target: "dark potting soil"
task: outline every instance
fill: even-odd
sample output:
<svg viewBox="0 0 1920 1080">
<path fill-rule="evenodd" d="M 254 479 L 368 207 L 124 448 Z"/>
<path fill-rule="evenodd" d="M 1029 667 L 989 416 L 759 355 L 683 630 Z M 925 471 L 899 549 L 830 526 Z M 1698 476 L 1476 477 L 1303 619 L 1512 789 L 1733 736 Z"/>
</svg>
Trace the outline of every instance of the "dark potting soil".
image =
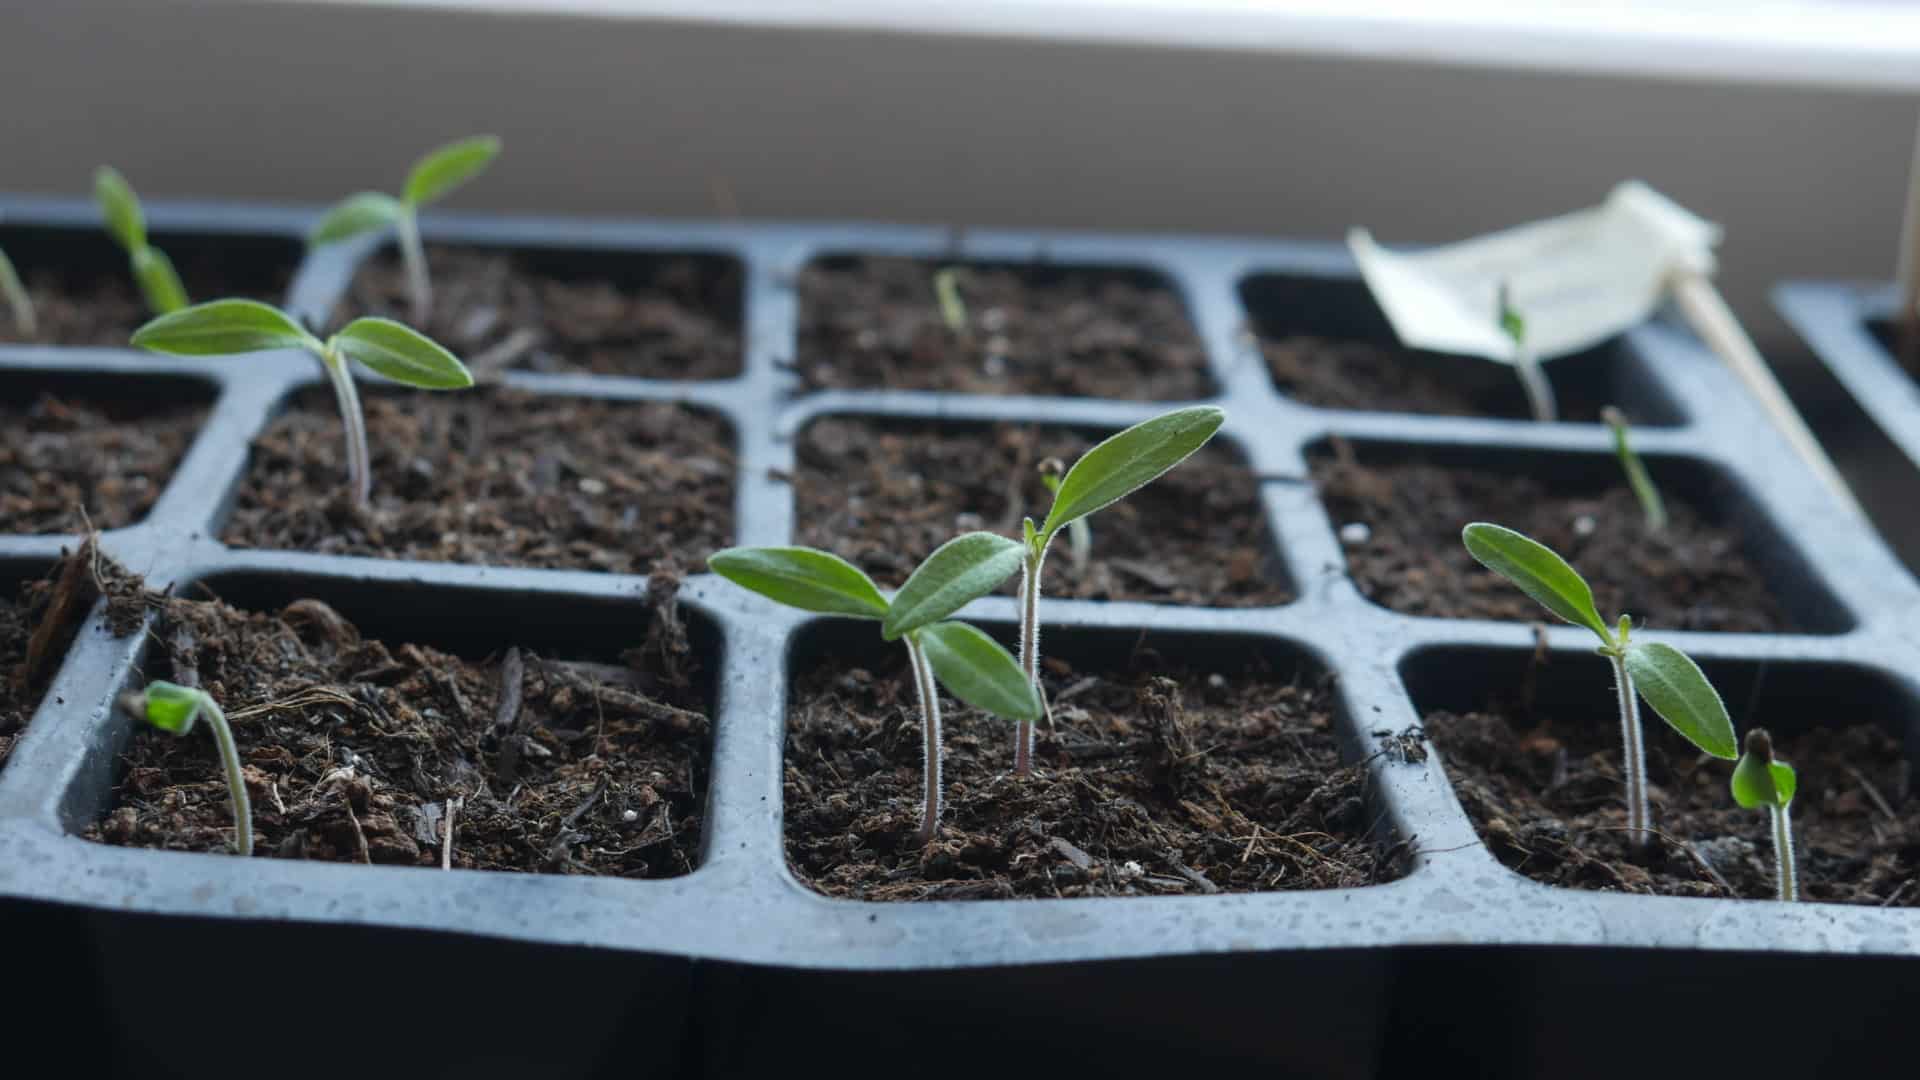
<svg viewBox="0 0 1920 1080">
<path fill-rule="evenodd" d="M 548 273 L 539 254 L 430 246 L 427 251 L 433 306 L 426 333 L 461 357 L 481 379 L 506 368 L 548 373 L 581 373 L 681 380 L 724 378 L 741 373 L 742 274 L 735 263 L 717 258 L 566 252 L 567 273 Z M 336 324 L 364 315 L 384 316 L 413 324 L 406 274 L 397 253 L 388 250 L 370 259 L 359 271 L 336 312 Z"/>
<path fill-rule="evenodd" d="M 1682 896 L 1772 899 L 1775 893 L 1771 828 L 1766 811 L 1739 809 L 1727 789 L 1732 764 L 1701 755 L 1643 708 L 1654 827 L 1660 834 L 1641 852 L 1627 841 L 1618 716 L 1567 716 L 1539 713 L 1526 722 L 1515 719 L 1517 709 L 1490 712 L 1432 712 L 1424 720 L 1462 803 L 1493 852 L 1503 863 L 1537 881 L 1567 887 Z M 1776 738 L 1776 754 L 1796 768 L 1801 788 L 1791 807 L 1803 899 L 1920 907 L 1920 801 L 1911 796 L 1911 769 L 1898 742 L 1875 726 L 1860 724 Z"/>
<path fill-rule="evenodd" d="M 203 685 L 222 703 L 233 726 L 252 802 L 257 855 L 440 867 L 450 814 L 452 867 L 659 878 L 687 873 L 697 857 L 711 725 L 686 640 L 669 602 L 673 588 L 656 579 L 653 618 L 616 664 L 581 664 L 514 648 L 475 661 L 420 645 L 373 641 L 320 599 L 299 599 L 277 612 L 241 611 L 217 601 L 171 599 L 163 609 L 146 675 Z M 120 845 L 209 852 L 230 851 L 233 824 L 228 792 L 212 737 L 197 730 L 183 738 L 137 724 L 111 808 L 86 831 L 90 838 Z"/>
<path fill-rule="evenodd" d="M 1036 466 L 1049 456 L 1069 464 L 1098 440 L 1075 432 L 1013 426 L 936 425 L 826 418 L 807 426 L 798 440 L 795 482 L 799 543 L 832 551 L 869 572 L 882 586 L 897 587 L 928 553 L 962 531 L 983 529 L 1017 537 L 1023 515 L 1043 519 L 1051 500 Z M 1090 517 L 1091 552 L 1085 571 L 1075 570 L 1066 534 L 1055 540 L 1046 562 L 1043 596 L 1239 607 L 1282 604 L 1292 598 L 1263 514 L 1253 471 L 1222 445 L 1210 445 L 1150 485 Z"/>
<path fill-rule="evenodd" d="M 734 458 L 726 423 L 713 415 L 670 404 L 608 402 L 540 396 L 494 386 L 449 393 L 363 394 L 373 458 L 371 507 L 356 510 L 346 487 L 344 431 L 330 389 L 309 388 L 253 442 L 251 465 L 221 538 L 238 546 L 481 564 L 646 573 L 657 566 L 700 567 L 709 553 L 731 542 Z"/>
<path fill-rule="evenodd" d="M 1538 622 L 1553 618 L 1511 584 L 1473 561 L 1460 540 L 1462 527 L 1473 521 L 1489 521 L 1520 531 L 1562 554 L 1592 585 L 1598 609 L 1610 620 L 1623 611 L 1656 630 L 1779 632 L 1796 628 L 1744 551 L 1741 534 L 1713 523 L 1670 489 L 1664 493 L 1670 521 L 1661 533 L 1649 534 L 1638 502 L 1623 480 L 1600 491 L 1570 491 L 1533 475 L 1438 465 L 1417 460 L 1369 466 L 1355 461 L 1336 450 L 1311 457 L 1313 475 L 1334 526 L 1363 523 L 1370 534 L 1364 542 L 1344 544 L 1350 573 L 1361 592 L 1376 603 L 1407 614 Z"/>
<path fill-rule="evenodd" d="M 799 371 L 810 388 L 878 388 L 1167 400 L 1199 399 L 1212 391 L 1205 353 L 1178 294 L 1159 277 L 1145 272 L 1041 265 L 958 264 L 957 284 L 967 315 L 966 333 L 955 334 L 945 319 L 935 291 L 934 275 L 949 264 L 893 257 L 831 258 L 810 264 L 799 274 Z"/>
<path fill-rule="evenodd" d="M 0 342 L 127 347 L 133 331 L 153 317 L 133 280 L 126 257 L 115 248 L 63 265 L 50 265 L 16 251 L 10 253 L 35 309 L 36 333 L 27 337 L 13 322 L 5 305 L 0 303 Z M 266 254 L 269 249 L 280 250 L 280 242 L 248 238 L 197 238 L 185 244 L 171 244 L 165 235 L 155 235 L 152 242 L 170 257 L 191 301 L 200 302 L 239 296 L 278 305 L 283 302 L 298 259 L 299 247 L 287 241 L 283 255 Z M 106 247 L 103 240 L 87 247 Z"/>
<path fill-rule="evenodd" d="M 129 394 L 125 382 L 105 379 L 98 391 L 39 390 L 0 404 L 0 522 L 7 533 L 40 534 L 117 528 L 137 523 L 151 509 L 206 417 L 207 409 L 199 404 Z"/>
<path fill-rule="evenodd" d="M 1340 762 L 1330 694 L 1325 686 L 1290 682 L 1255 669 L 1221 675 L 1160 665 L 1151 649 L 1142 649 L 1124 670 L 1079 671 L 1057 660 L 1044 660 L 1057 731 L 1040 739 L 1035 775 L 1020 781 L 1010 775 L 1013 727 L 998 719 L 950 702 L 944 734 L 947 809 L 938 838 L 924 849 L 916 843 L 922 797 L 922 734 L 917 704 L 902 652 L 871 671 L 830 662 L 801 673 L 794 686 L 785 751 L 784 816 L 788 861 L 799 878 L 830 896 L 876 900 L 911 900 L 1181 894 L 1364 886 L 1402 875 L 1404 850 L 1369 804 L 1367 770 Z"/>
<path fill-rule="evenodd" d="M 1472 357 L 1444 356 L 1376 342 L 1292 334 L 1272 340 L 1262 339 L 1260 347 L 1277 390 L 1305 404 L 1330 409 L 1388 411 L 1453 416 L 1530 419 L 1531 414 L 1515 371 L 1510 367 Z M 1600 404 L 1583 394 L 1566 392 L 1574 387 L 1556 384 L 1562 421 L 1597 422 Z M 1566 367 L 1565 363 L 1547 368 L 1550 377 Z"/>
<path fill-rule="evenodd" d="M 98 550 L 91 536 L 61 558 L 43 577 L 22 582 L 16 593 L 0 593 L 0 765 L 4 764 L 97 599 L 105 594 L 107 626 L 118 637 L 139 629 L 149 600 L 141 577 L 129 572 Z"/>
</svg>

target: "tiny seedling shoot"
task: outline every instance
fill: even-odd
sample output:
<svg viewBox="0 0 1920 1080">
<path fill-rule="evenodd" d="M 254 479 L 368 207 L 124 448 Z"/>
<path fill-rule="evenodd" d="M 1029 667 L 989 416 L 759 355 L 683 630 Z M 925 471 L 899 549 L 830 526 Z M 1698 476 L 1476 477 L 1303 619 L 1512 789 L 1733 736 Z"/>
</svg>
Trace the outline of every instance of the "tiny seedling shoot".
<svg viewBox="0 0 1920 1080">
<path fill-rule="evenodd" d="M 501 139 L 487 135 L 464 138 L 439 147 L 419 159 L 410 170 L 398 199 L 383 192 L 359 192 L 344 199 L 325 214 L 309 234 L 310 245 L 330 243 L 393 225 L 407 275 L 411 304 L 411 322 L 426 326 L 431 308 L 431 288 L 418 226 L 418 211 L 480 174 L 501 151 Z"/>
<path fill-rule="evenodd" d="M 252 856 L 253 844 L 250 803 L 239 758 L 230 727 L 222 710 L 212 696 L 203 690 L 155 679 L 141 692 L 128 695 L 122 706 L 136 718 L 177 736 L 189 735 L 197 720 L 204 717 L 212 731 L 222 762 L 229 790 L 236 830 L 236 851 L 243 856 Z"/>
<path fill-rule="evenodd" d="M 1068 529 L 1069 551 L 1075 573 L 1082 574 L 1086 571 L 1090 558 L 1092 539 L 1090 526 L 1084 516 L 1069 522 Z M 1049 457 L 1039 463 L 1038 469 L 1043 484 L 1053 496 L 1057 498 L 1065 471 L 1064 463 L 1057 458 Z"/>
<path fill-rule="evenodd" d="M 1628 421 L 1623 412 L 1612 406 L 1606 406 L 1601 413 L 1602 419 L 1611 430 L 1615 452 L 1631 487 L 1641 506 L 1648 531 L 1657 532 L 1664 530 L 1668 519 L 1663 500 L 1643 463 L 1630 444 Z"/>
<path fill-rule="evenodd" d="M 959 276 L 961 272 L 958 267 L 944 267 L 933 274 L 933 285 L 942 317 L 950 333 L 957 339 L 963 342 L 971 338 L 968 310 L 959 288 Z"/>
<path fill-rule="evenodd" d="M 30 337 L 36 332 L 35 313 L 28 293 L 14 266 L 3 250 L 0 250 L 0 299 L 4 299 L 11 315 L 12 321 L 21 336 Z"/>
<path fill-rule="evenodd" d="M 365 420 L 349 363 L 354 360 L 377 373 L 402 384 L 429 390 L 460 389 L 473 385 L 471 373 L 450 351 L 409 327 L 385 318 L 365 317 L 354 320 L 323 342 L 279 309 L 253 300 L 225 299 L 202 304 L 153 319 L 133 333 L 132 345 L 159 353 L 187 356 L 230 355 L 278 349 L 302 349 L 319 359 L 336 396 L 346 432 L 349 481 L 356 507 L 367 505 L 370 495 L 370 457 Z"/>
<path fill-rule="evenodd" d="M 1694 662 L 1678 649 L 1664 643 L 1633 640 L 1629 615 L 1620 614 L 1615 632 L 1598 614 L 1589 584 L 1555 552 L 1521 533 L 1491 523 L 1471 523 L 1463 529 L 1463 542 L 1474 559 L 1508 580 L 1561 620 L 1590 629 L 1602 640 L 1597 652 L 1613 663 L 1624 746 L 1628 831 L 1635 846 L 1645 846 L 1651 829 L 1643 737 L 1637 701 L 1642 696 L 1665 722 L 1700 750 L 1726 760 L 1735 760 L 1737 746 L 1730 719 L 1720 696 Z"/>
<path fill-rule="evenodd" d="M 1557 405 L 1551 385 L 1533 350 L 1528 344 L 1524 316 L 1510 303 L 1507 285 L 1503 282 L 1499 287 L 1497 298 L 1497 317 L 1500 327 L 1514 342 L 1513 364 L 1520 379 L 1534 417 L 1538 421 L 1547 422 L 1557 420 Z"/>
<path fill-rule="evenodd" d="M 1777 899 L 1784 901 L 1798 900 L 1798 886 L 1789 808 L 1797 787 L 1797 777 L 1790 764 L 1774 756 L 1770 736 L 1763 728 L 1748 731 L 1745 749 L 1731 777 L 1731 791 L 1737 803 L 1745 809 L 1767 808 L 1770 814 L 1776 862 Z"/>
<path fill-rule="evenodd" d="M 163 315 L 185 308 L 190 302 L 169 258 L 161 251 L 148 243 L 144 214 L 136 193 L 120 173 L 109 166 L 101 166 L 95 173 L 95 197 L 104 217 L 107 230 L 129 255 L 132 274 L 152 315 Z"/>
<path fill-rule="evenodd" d="M 917 841 L 923 846 L 934 838 L 942 812 L 940 707 L 936 679 L 965 703 L 1018 723 L 1032 723 L 1042 711 L 1038 694 L 1010 653 L 979 630 L 946 617 L 997 587 L 1022 564 L 1023 545 L 992 533 L 972 532 L 949 541 L 927 557 L 889 602 L 863 571 L 830 553 L 803 547 L 730 548 L 713 554 L 708 567 L 731 581 L 775 601 L 804 611 L 879 620 L 884 640 L 905 642 L 921 711 L 924 737 L 923 807 Z"/>
<path fill-rule="evenodd" d="M 1204 445 L 1224 423 L 1225 411 L 1215 406 L 1194 406 L 1167 413 L 1129 428 L 1105 440 L 1082 455 L 1060 480 L 1044 523 L 1037 527 L 1030 517 L 1023 521 L 1025 556 L 1020 566 L 1021 666 L 1037 697 L 1042 694 L 1038 671 L 1040 641 L 1039 602 L 1044 561 L 1051 542 L 1062 529 L 1114 503 L 1174 468 Z M 1015 732 L 1014 774 L 1028 775 L 1032 767 L 1034 721 L 1022 719 Z"/>
</svg>

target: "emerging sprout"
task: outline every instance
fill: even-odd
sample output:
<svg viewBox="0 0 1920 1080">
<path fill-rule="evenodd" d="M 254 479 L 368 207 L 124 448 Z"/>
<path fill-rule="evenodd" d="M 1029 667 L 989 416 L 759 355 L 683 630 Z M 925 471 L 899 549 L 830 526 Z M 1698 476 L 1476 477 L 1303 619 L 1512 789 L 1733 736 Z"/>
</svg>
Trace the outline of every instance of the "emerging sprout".
<svg viewBox="0 0 1920 1080">
<path fill-rule="evenodd" d="M 253 844 L 250 804 L 239 759 L 230 728 L 222 710 L 212 696 L 203 690 L 155 679 L 141 692 L 127 695 L 122 702 L 123 707 L 136 718 L 178 736 L 188 736 L 199 717 L 205 716 L 211 729 L 220 755 L 228 786 L 236 829 L 236 849 L 241 856 L 252 856 Z"/>
<path fill-rule="evenodd" d="M 1043 524 L 1037 527 L 1031 518 L 1024 519 L 1025 558 L 1021 564 L 1021 666 L 1037 697 L 1042 694 L 1038 674 L 1040 627 L 1038 609 L 1043 567 L 1048 547 L 1060 530 L 1140 489 L 1182 462 L 1207 442 L 1225 421 L 1225 411 L 1215 406 L 1195 406 L 1167 413 L 1129 428 L 1095 446 L 1079 458 L 1054 489 L 1054 499 Z M 1014 774 L 1023 776 L 1031 771 L 1034 731 L 1033 721 L 1022 719 L 1016 731 Z"/>
<path fill-rule="evenodd" d="M 1731 778 L 1731 791 L 1737 803 L 1744 808 L 1755 809 L 1764 806 L 1769 810 L 1776 861 L 1777 899 L 1784 901 L 1798 900 L 1797 879 L 1789 809 L 1797 787 L 1797 776 L 1790 765 L 1774 756 L 1770 737 L 1765 730 L 1756 728 L 1748 732 L 1745 752 L 1740 758 Z"/>
<path fill-rule="evenodd" d="M 1535 419 L 1544 422 L 1557 420 L 1557 408 L 1553 390 L 1533 351 L 1526 343 L 1526 327 L 1524 317 L 1510 304 L 1507 284 L 1502 281 L 1497 294 L 1497 317 L 1500 327 L 1514 342 L 1514 364 Z"/>
<path fill-rule="evenodd" d="M 970 337 L 968 310 L 959 289 L 959 267 L 945 267 L 933 274 L 933 285 L 944 322 L 955 338 L 965 341 Z"/>
<path fill-rule="evenodd" d="M 812 612 L 878 620 L 885 640 L 905 640 L 922 715 L 924 742 L 923 807 L 918 842 L 924 846 L 935 836 L 942 808 L 940 705 L 935 678 L 963 702 L 1004 718 L 1030 724 L 1042 712 L 1039 696 L 1011 655 L 977 628 L 945 618 L 998 586 L 1020 566 L 1024 549 L 1019 543 L 987 532 L 972 532 L 953 539 L 931 553 L 889 602 L 863 571 L 830 553 L 803 547 L 730 548 L 716 553 L 707 562 L 713 572 L 784 605 Z"/>
<path fill-rule="evenodd" d="M 1597 652 L 1611 660 L 1614 669 L 1626 762 L 1625 773 L 1629 831 L 1635 845 L 1645 845 L 1650 827 L 1644 745 L 1635 689 L 1674 730 L 1705 753 L 1727 760 L 1736 758 L 1736 740 L 1724 702 L 1695 663 L 1680 650 L 1664 643 L 1630 640 L 1631 620 L 1625 613 L 1619 616 L 1616 634 L 1597 613 L 1590 586 L 1569 564 L 1547 547 L 1511 529 L 1488 523 L 1471 523 L 1463 529 L 1463 542 L 1474 559 L 1510 581 L 1560 619 L 1592 630 L 1602 640 Z"/>
<path fill-rule="evenodd" d="M 442 197 L 481 173 L 501 150 L 501 141 L 497 136 L 473 136 L 440 146 L 417 161 L 409 172 L 399 199 L 381 192 L 361 192 L 347 197 L 327 212 L 310 233 L 309 244 L 318 245 L 334 242 L 391 225 L 395 228 L 406 271 L 412 303 L 411 318 L 415 324 L 426 325 L 431 310 L 431 288 L 417 221 L 419 208 Z"/>
<path fill-rule="evenodd" d="M 36 333 L 35 313 L 29 295 L 14 266 L 3 250 L 0 250 L 0 299 L 4 299 L 10 311 L 12 320 L 22 336 L 31 337 Z"/>
<path fill-rule="evenodd" d="M 1643 463 L 1630 445 L 1627 417 L 1614 406 L 1606 406 L 1601 413 L 1601 418 L 1611 430 L 1616 455 L 1643 511 L 1647 528 L 1651 532 L 1658 532 L 1664 529 L 1668 519 L 1663 501 Z"/>
<path fill-rule="evenodd" d="M 474 384 L 470 372 L 452 353 L 425 336 L 395 321 L 374 317 L 357 318 L 323 342 L 277 308 L 250 300 L 228 299 L 202 304 L 152 320 L 133 333 L 132 344 L 158 353 L 188 356 L 229 355 L 277 349 L 302 349 L 317 357 L 335 392 L 347 437 L 349 480 L 356 506 L 367 505 L 370 494 L 370 458 L 365 421 L 348 361 L 355 361 L 394 381 L 422 389 L 462 389 Z"/>
<path fill-rule="evenodd" d="M 102 165 L 95 172 L 95 197 L 104 217 L 107 230 L 129 255 L 132 273 L 152 314 L 163 315 L 185 308 L 190 302 L 171 262 L 162 251 L 149 245 L 143 211 L 134 191 L 118 170 Z"/>
<path fill-rule="evenodd" d="M 1091 541 L 1091 529 L 1085 517 L 1075 519 L 1068 524 L 1069 553 L 1076 574 L 1084 574 L 1090 559 Z M 1065 467 L 1058 458 L 1047 458 L 1039 463 L 1038 469 L 1043 484 L 1052 495 L 1058 496 Z"/>
</svg>

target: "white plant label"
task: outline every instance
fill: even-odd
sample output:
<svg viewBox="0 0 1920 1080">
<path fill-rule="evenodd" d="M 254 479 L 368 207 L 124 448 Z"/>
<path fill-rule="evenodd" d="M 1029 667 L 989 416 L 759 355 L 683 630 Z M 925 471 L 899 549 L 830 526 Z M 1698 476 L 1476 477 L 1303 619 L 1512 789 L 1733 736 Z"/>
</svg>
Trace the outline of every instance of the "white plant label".
<svg viewBox="0 0 1920 1080">
<path fill-rule="evenodd" d="M 1675 269 L 1711 275 L 1721 228 L 1694 215 L 1638 180 L 1621 182 L 1599 206 L 1437 248 L 1398 254 L 1379 247 L 1365 228 L 1352 229 L 1347 241 L 1372 293 L 1406 347 L 1477 356 L 1507 364 L 1515 363 L 1515 343 L 1499 325 L 1498 290 L 1505 283 L 1511 307 L 1524 319 L 1527 348 L 1541 361 L 1581 351 L 1646 320 L 1659 305 Z"/>
</svg>

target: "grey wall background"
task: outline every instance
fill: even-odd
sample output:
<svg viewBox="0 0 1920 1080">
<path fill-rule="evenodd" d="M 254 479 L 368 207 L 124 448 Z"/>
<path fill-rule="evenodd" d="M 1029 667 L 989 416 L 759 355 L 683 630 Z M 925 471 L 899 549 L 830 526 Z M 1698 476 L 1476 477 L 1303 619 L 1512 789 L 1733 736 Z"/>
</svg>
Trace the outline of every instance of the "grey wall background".
<svg viewBox="0 0 1920 1080">
<path fill-rule="evenodd" d="M 1364 222 L 1386 243 L 1442 241 L 1596 202 L 1616 179 L 1637 175 L 1728 228 L 1721 282 L 1769 352 L 1791 365 L 1795 344 L 1765 305 L 1765 288 L 1783 277 L 1889 277 L 1919 98 L 1900 94 L 1487 70 L 1252 52 L 709 25 L 686 22 L 226 0 L 0 0 L 0 190 L 82 193 L 94 164 L 111 159 L 149 196 L 230 196 L 269 201 L 324 201 L 365 186 L 394 188 L 411 156 L 439 139 L 485 129 L 504 135 L 509 149 L 487 179 L 456 197 L 459 206 L 588 214 L 817 218 L 1246 232 L 1333 239 Z"/>
</svg>

